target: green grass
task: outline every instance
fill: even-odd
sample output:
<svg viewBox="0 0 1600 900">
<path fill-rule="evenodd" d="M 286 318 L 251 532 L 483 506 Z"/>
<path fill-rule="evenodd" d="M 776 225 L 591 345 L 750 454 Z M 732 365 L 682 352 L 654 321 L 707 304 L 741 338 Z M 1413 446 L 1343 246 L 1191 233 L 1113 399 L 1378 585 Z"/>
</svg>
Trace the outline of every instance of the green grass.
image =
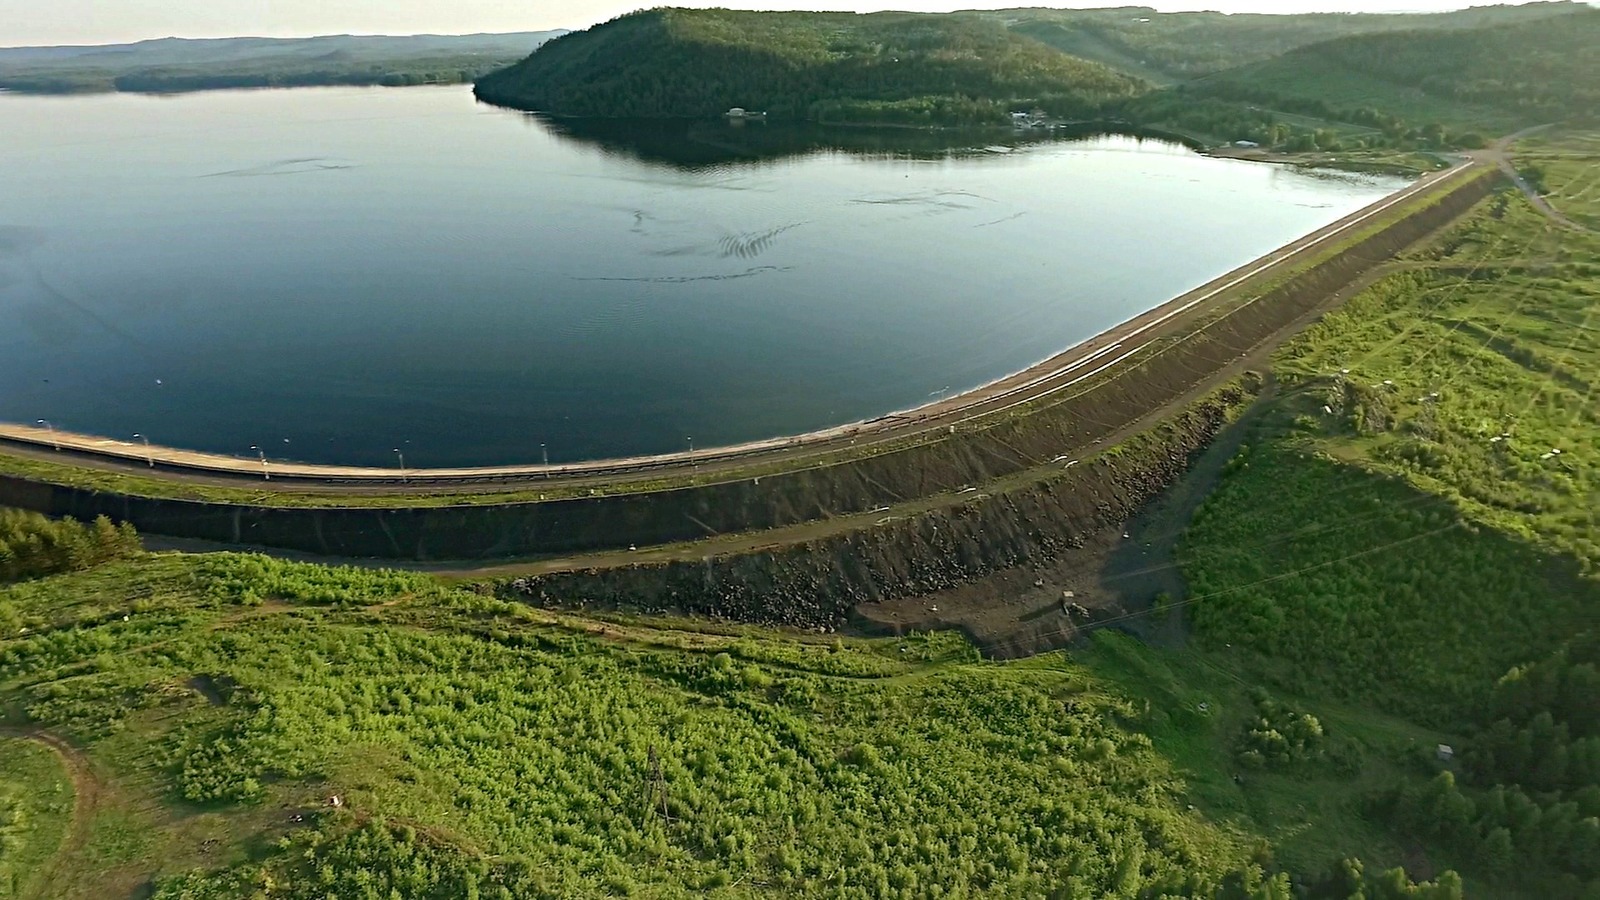
<svg viewBox="0 0 1600 900">
<path fill-rule="evenodd" d="M 1323 724 L 1339 758 L 1265 770 L 1241 763 L 1236 749 L 1243 729 L 1256 713 L 1251 694 L 1258 688 L 1241 653 L 1233 650 L 1156 650 L 1116 632 L 1099 632 L 1087 649 L 1072 654 L 1093 672 L 1133 698 L 1140 712 L 1139 724 L 1186 782 L 1186 800 L 1235 833 L 1260 836 L 1280 866 L 1295 872 L 1320 872 L 1339 855 L 1359 857 L 1372 868 L 1389 868 L 1407 863 L 1405 841 L 1372 816 L 1367 806 L 1374 795 L 1414 768 L 1419 749 L 1453 737 L 1362 706 L 1275 690 L 1276 699 L 1288 699 L 1314 714 Z"/>
<path fill-rule="evenodd" d="M 1595 393 L 1600 371 L 1600 237 L 1559 227 L 1509 190 L 1489 198 L 1461 223 L 1278 351 L 1274 363 L 1280 390 L 1178 547 L 1195 646 L 1157 653 L 1126 642 L 1099 641 L 1089 658 L 1095 671 L 1151 701 L 1155 747 L 1173 758 L 1202 811 L 1267 832 L 1282 858 L 1301 865 L 1329 836 L 1374 861 L 1423 855 L 1432 866 L 1458 865 L 1480 896 L 1590 896 L 1596 889 L 1588 847 L 1600 785 L 1585 783 L 1587 770 L 1549 764 L 1593 734 L 1582 703 L 1550 688 L 1528 688 L 1528 701 L 1508 707 L 1496 682 L 1531 665 L 1581 681 L 1593 667 L 1564 661 L 1593 638 L 1600 579 L 1600 422 Z M 1227 781 L 1236 730 L 1227 716 L 1251 718 L 1248 686 L 1261 685 L 1321 721 L 1331 742 L 1348 738 L 1364 763 L 1341 780 L 1315 762 Z M 1600 205 L 1586 186 L 1600 165 L 1592 136 L 1559 132 L 1530 139 L 1528 157 L 1547 164 L 1546 185 L 1575 219 Z M 1566 790 L 1525 797 L 1517 788 L 1531 773 L 1482 763 L 1492 743 L 1523 728 L 1559 733 L 1557 749 L 1535 753 L 1541 778 Z M 1433 799 L 1434 743 L 1453 744 L 1465 760 L 1447 804 Z M 1510 818 L 1503 807 L 1507 790 L 1532 813 Z M 1542 726 L 1527 726 L 1535 711 L 1551 716 Z M 1573 824 L 1538 828 L 1539 816 Z M 1192 713 L 1200 701 L 1211 705 L 1207 719 Z"/>
<path fill-rule="evenodd" d="M 38 874 L 60 845 L 68 830 L 73 808 L 73 789 L 71 779 L 54 752 L 44 744 L 20 738 L 0 737 L 0 898 L 27 897 Z"/>
<path fill-rule="evenodd" d="M 1240 836 L 1182 808 L 1180 780 L 1129 721 L 1133 710 L 1060 655 L 1011 664 L 979 662 L 957 636 L 882 642 L 795 642 L 769 636 L 700 634 L 558 616 L 436 586 L 414 576 L 348 572 L 234 556 L 194 559 L 160 556 L 15 586 L 2 592 L 29 632 L 0 644 L 0 701 L 82 744 L 109 781 L 107 802 L 61 896 L 95 896 L 132 872 L 168 880 L 193 867 L 231 871 L 199 882 L 206 891 L 264 868 L 292 882 L 302 854 L 275 847 L 293 829 L 318 828 L 330 840 L 370 817 L 412 826 L 455 861 L 524 860 L 544 890 L 571 896 L 630 890 L 661 896 L 715 890 L 722 896 L 918 894 L 917 885 L 1022 896 L 1070 883 L 1089 896 L 1131 896 L 1137 883 L 1222 871 L 1245 861 Z M 324 815 L 332 794 L 344 800 L 340 816 Z"/>
<path fill-rule="evenodd" d="M 1600 412 L 1594 401 L 1600 377 L 1600 238 L 1558 230 L 1522 203 L 1503 196 L 1491 201 L 1424 261 L 1429 267 L 1388 277 L 1283 349 L 1279 369 L 1286 382 L 1304 388 L 1308 400 L 1296 444 L 1404 478 L 1431 494 L 1450 498 L 1477 520 L 1575 556 L 1587 566 L 1600 565 L 1600 506 L 1591 502 L 1600 490 Z"/>
<path fill-rule="evenodd" d="M 1228 478 L 1198 514 L 1179 551 L 1194 600 L 1192 618 L 1207 647 L 1249 648 L 1262 660 L 1257 668 L 1287 688 L 1380 708 L 1419 721 L 1447 727 L 1470 720 L 1486 700 L 1495 680 L 1512 666 L 1543 654 L 1581 624 L 1600 599 L 1600 590 L 1547 565 L 1537 549 L 1488 529 L 1477 532 L 1448 505 L 1406 485 L 1313 456 L 1269 446 L 1251 450 L 1233 462 L 1240 476 Z"/>
</svg>

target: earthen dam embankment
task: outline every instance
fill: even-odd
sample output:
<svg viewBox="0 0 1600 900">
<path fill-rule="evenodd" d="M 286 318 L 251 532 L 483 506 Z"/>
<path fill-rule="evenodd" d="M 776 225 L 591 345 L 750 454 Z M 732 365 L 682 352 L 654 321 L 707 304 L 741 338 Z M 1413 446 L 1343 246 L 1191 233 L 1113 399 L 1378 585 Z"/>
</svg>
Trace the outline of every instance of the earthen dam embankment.
<svg viewBox="0 0 1600 900">
<path fill-rule="evenodd" d="M 225 502 L 145 496 L 0 474 L 0 504 L 83 518 L 104 515 L 131 522 L 145 532 L 338 556 L 420 560 L 481 560 L 581 552 L 693 541 L 716 535 L 785 527 L 884 508 L 916 498 L 958 492 L 1049 464 L 1066 465 L 1107 447 L 1162 409 L 1182 410 L 1182 404 L 1229 377 L 1238 362 L 1383 262 L 1461 214 L 1492 189 L 1493 172 L 1471 168 L 1424 185 L 1368 214 L 1344 222 L 1339 242 L 1319 247 L 1308 265 L 1308 238 L 1265 259 L 1220 288 L 1169 304 L 1086 345 L 1075 362 L 1051 364 L 993 385 L 962 403 L 951 401 L 874 429 L 843 429 L 816 445 L 776 447 L 758 475 L 741 472 L 742 456 L 719 461 L 712 452 L 690 462 L 699 477 L 647 490 L 625 490 L 634 474 L 622 473 L 615 493 L 596 480 L 595 494 L 516 502 L 448 505 L 274 505 L 267 491 L 258 502 Z"/>
</svg>

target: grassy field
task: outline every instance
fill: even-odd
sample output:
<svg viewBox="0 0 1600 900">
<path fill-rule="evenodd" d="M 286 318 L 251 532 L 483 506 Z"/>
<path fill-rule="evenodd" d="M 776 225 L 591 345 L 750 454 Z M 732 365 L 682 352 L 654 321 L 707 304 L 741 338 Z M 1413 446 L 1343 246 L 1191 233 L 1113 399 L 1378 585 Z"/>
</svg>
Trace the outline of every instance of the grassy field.
<svg viewBox="0 0 1600 900">
<path fill-rule="evenodd" d="M 1244 837 L 1184 808 L 1181 782 L 1132 722 L 1138 711 L 1059 654 L 1010 665 L 981 662 L 960 638 L 942 635 L 873 643 L 705 633 L 559 617 L 444 587 L 417 576 L 326 569 L 241 556 L 131 560 L 8 588 L 0 596 L 27 632 L 0 643 L 0 703 L 82 746 L 105 778 L 93 827 L 51 897 L 109 897 L 154 876 L 158 897 L 232 896 L 269 878 L 308 897 L 315 884 L 347 890 L 366 879 L 402 877 L 394 856 L 428 855 L 439 883 L 400 896 L 448 896 L 468 878 L 514 885 L 516 894 L 919 896 L 936 890 L 1033 896 L 1068 884 L 1084 896 L 1133 896 L 1152 885 L 1221 874 L 1247 861 Z M 315 843 L 334 860 L 307 867 L 307 848 Z"/>
<path fill-rule="evenodd" d="M 36 874 L 41 872 L 61 844 L 71 818 L 74 794 L 71 781 L 55 753 L 45 745 L 30 740 L 0 736 L 0 898 L 18 898 L 30 896 L 37 886 Z"/>
<path fill-rule="evenodd" d="M 1600 562 L 1600 522 L 1593 499 L 1600 490 L 1600 411 L 1593 402 L 1600 375 L 1600 236 L 1559 229 L 1513 194 L 1492 199 L 1437 247 L 1414 260 L 1415 266 L 1384 280 L 1283 349 L 1277 369 L 1286 382 L 1301 388 L 1305 399 L 1291 443 L 1404 478 L 1431 494 L 1449 497 L 1479 520 L 1575 556 L 1589 569 Z M 1600 155 L 1547 173 L 1552 197 L 1581 193 L 1580 185 L 1600 171 Z M 1600 208 L 1600 194 L 1566 205 L 1574 216 L 1595 215 Z"/>
<path fill-rule="evenodd" d="M 1469 218 L 1281 350 L 1274 361 L 1281 397 L 1182 538 L 1179 555 L 1190 592 L 1183 605 L 1196 637 L 1188 650 L 1157 652 L 1131 645 L 1098 651 L 1100 671 L 1171 707 L 1196 698 L 1262 685 L 1302 706 L 1369 758 L 1353 795 L 1314 776 L 1289 780 L 1256 802 L 1218 779 L 1220 745 L 1177 724 L 1152 732 L 1158 751 L 1170 747 L 1213 813 L 1236 807 L 1263 828 L 1301 816 L 1317 840 L 1298 832 L 1276 838 L 1286 859 L 1334 834 L 1373 859 L 1401 849 L 1414 871 L 1459 866 L 1474 896 L 1600 896 L 1600 764 L 1600 718 L 1592 715 L 1600 586 L 1600 316 L 1600 235 L 1562 227 L 1510 190 L 1485 201 Z M 1590 191 L 1600 162 L 1593 136 L 1556 132 L 1533 141 L 1517 165 L 1539 164 L 1543 191 L 1569 218 L 1586 223 L 1600 211 L 1600 191 Z M 1453 745 L 1457 760 L 1436 760 L 1435 742 Z"/>
<path fill-rule="evenodd" d="M 1365 816 L 1364 797 L 1399 777 L 1441 733 L 1354 708 L 1266 695 L 1238 681 L 1225 655 L 1159 658 L 1122 635 L 1104 632 L 1089 649 L 1008 663 L 987 662 L 955 634 L 863 641 L 661 620 L 604 620 L 513 605 L 411 574 L 335 569 L 229 554 L 138 557 L 0 589 L 10 626 L 0 646 L 0 709 L 72 742 L 95 782 L 82 836 L 56 856 L 46 897 L 97 898 L 146 892 L 158 898 L 288 897 L 783 896 L 871 897 L 984 896 L 1288 898 L 1290 870 L 1308 886 L 1337 859 L 1359 854 L 1373 871 L 1406 862 L 1403 846 Z M 42 872 L 72 798 L 52 787 L 47 810 L 15 864 L 22 883 Z M 1458 897 L 1449 875 L 1419 896 Z M 66 785 L 61 768 L 26 781 Z"/>
<path fill-rule="evenodd" d="M 1259 677 L 1250 671 L 1248 659 L 1231 649 L 1154 650 L 1119 632 L 1098 632 L 1090 646 L 1071 654 L 1095 675 L 1132 700 L 1141 714 L 1141 725 L 1157 751 L 1168 759 L 1187 785 L 1187 800 L 1224 828 L 1253 836 L 1255 853 L 1294 873 L 1320 873 L 1341 857 L 1359 858 L 1372 870 L 1419 863 L 1403 837 L 1370 811 L 1372 800 L 1395 783 L 1430 768 L 1425 762 L 1436 743 L 1457 739 L 1454 733 L 1416 724 L 1362 705 L 1316 696 L 1307 697 L 1274 685 L 1268 697 L 1316 720 L 1324 735 L 1320 751 L 1307 756 L 1248 756 L 1247 738 L 1261 720 Z M 1426 860 L 1432 872 L 1458 864 L 1452 859 Z"/>
</svg>

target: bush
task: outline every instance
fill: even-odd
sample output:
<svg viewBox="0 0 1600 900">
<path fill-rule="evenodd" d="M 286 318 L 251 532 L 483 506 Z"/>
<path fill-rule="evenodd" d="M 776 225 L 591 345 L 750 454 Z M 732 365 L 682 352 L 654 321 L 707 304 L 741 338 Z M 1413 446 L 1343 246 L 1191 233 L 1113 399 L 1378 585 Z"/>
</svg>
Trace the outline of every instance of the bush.
<svg viewBox="0 0 1600 900">
<path fill-rule="evenodd" d="M 135 554 L 141 550 L 137 534 L 130 524 L 116 525 L 103 515 L 87 526 L 71 518 L 53 520 L 36 513 L 0 508 L 0 583 L 13 582 L 84 569 L 115 559 Z"/>
<path fill-rule="evenodd" d="M 254 605 L 269 599 L 328 606 L 367 605 L 405 596 L 426 593 L 437 585 L 427 576 L 399 571 L 345 566 L 332 567 L 283 561 L 259 554 L 230 554 L 206 555 L 197 568 L 197 575 L 208 597 L 221 602 Z"/>
<path fill-rule="evenodd" d="M 1257 690 L 1253 695 L 1257 713 L 1245 726 L 1236 746 L 1236 753 L 1241 762 L 1254 766 L 1282 766 L 1321 758 L 1324 754 L 1325 736 L 1322 726 L 1315 717 L 1272 699 L 1265 691 Z"/>
</svg>

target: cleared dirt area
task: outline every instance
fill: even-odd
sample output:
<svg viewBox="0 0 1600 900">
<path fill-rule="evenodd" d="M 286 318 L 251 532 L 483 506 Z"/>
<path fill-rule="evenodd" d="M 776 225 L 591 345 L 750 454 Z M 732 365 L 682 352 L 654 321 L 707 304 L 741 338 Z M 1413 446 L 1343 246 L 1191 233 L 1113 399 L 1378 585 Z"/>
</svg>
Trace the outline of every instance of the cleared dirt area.
<svg viewBox="0 0 1600 900">
<path fill-rule="evenodd" d="M 949 628 L 961 629 L 988 657 L 1019 658 L 1069 645 L 1094 628 L 1115 627 L 1135 633 L 1147 642 L 1178 645 L 1184 638 L 1181 617 L 1160 613 L 1161 598 L 1176 602 L 1186 597 L 1186 587 L 1177 564 L 1175 551 L 1178 538 L 1219 479 L 1227 462 L 1238 452 L 1256 414 L 1274 399 L 1269 387 L 1242 419 L 1229 425 L 1192 459 L 1188 471 L 1126 522 L 1085 536 L 1081 545 L 1030 567 L 1006 569 L 963 586 L 925 596 L 859 606 L 849 622 L 850 630 L 866 634 L 895 634 Z"/>
</svg>

